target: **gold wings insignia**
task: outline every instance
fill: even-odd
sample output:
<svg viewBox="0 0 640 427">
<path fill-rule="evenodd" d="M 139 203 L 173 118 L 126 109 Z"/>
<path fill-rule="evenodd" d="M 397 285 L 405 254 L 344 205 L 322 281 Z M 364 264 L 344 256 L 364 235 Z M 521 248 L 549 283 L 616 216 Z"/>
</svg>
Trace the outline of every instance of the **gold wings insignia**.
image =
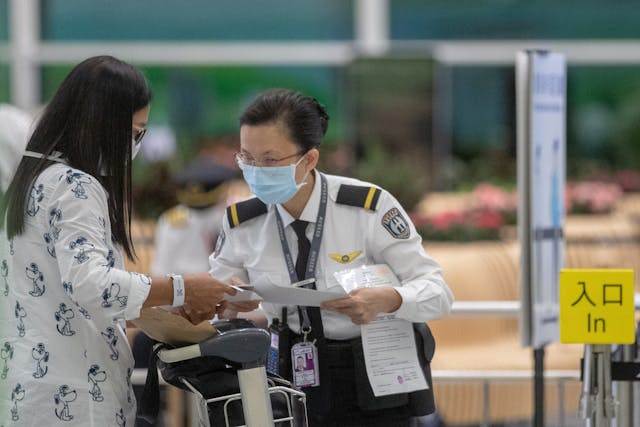
<svg viewBox="0 0 640 427">
<path fill-rule="evenodd" d="M 343 254 L 329 254 L 329 257 L 335 261 L 340 263 L 342 264 L 346 264 L 351 262 L 355 260 L 362 252 L 361 250 L 357 250 L 357 251 L 350 252 L 352 253 L 341 255 Z"/>
</svg>

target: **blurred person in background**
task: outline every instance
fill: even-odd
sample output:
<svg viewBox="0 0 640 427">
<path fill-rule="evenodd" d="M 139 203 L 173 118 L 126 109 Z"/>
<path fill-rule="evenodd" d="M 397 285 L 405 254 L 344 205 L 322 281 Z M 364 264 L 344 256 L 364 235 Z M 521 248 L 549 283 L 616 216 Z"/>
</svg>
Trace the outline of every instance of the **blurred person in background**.
<svg viewBox="0 0 640 427">
<path fill-rule="evenodd" d="M 17 167 L 21 159 L 28 140 L 29 131 L 32 121 L 31 116 L 17 107 L 7 104 L 0 104 L 0 195 L 6 191 Z"/>
<path fill-rule="evenodd" d="M 136 404 L 131 385 L 133 358 L 125 334 L 126 321 L 137 318 L 143 307 L 171 305 L 182 315 L 194 323 L 213 317 L 225 294 L 235 294 L 235 290 L 206 274 L 153 276 L 124 270 L 124 253 L 130 259 L 136 258 L 131 236 L 131 165 L 144 136 L 150 111 L 151 92 L 145 77 L 137 68 L 110 56 L 88 58 L 76 66 L 62 82 L 37 123 L 6 195 L 6 204 L 0 210 L 0 222 L 7 244 L 1 254 L 7 287 L 0 299 L 3 314 L 0 341 L 9 344 L 12 356 L 3 375 L 0 397 L 0 424 L 51 425 L 60 421 L 79 426 L 134 425 Z"/>
<path fill-rule="evenodd" d="M 424 252 L 421 239 L 402 207 L 392 195 L 375 185 L 350 178 L 323 174 L 316 169 L 320 155 L 319 148 L 327 129 L 329 117 L 323 106 L 316 100 L 290 90 L 278 89 L 261 93 L 240 117 L 240 149 L 236 158 L 243 175 L 255 197 L 228 207 L 215 253 L 210 257 L 211 275 L 228 280 L 234 278 L 249 284 L 264 282 L 282 286 L 307 279 L 316 279 L 313 288 L 323 291 L 338 284 L 333 274 L 339 271 L 375 264 L 387 264 L 399 280 L 401 287 L 357 288 L 344 298 L 324 302 L 321 308 L 262 303 L 271 324 L 288 325 L 289 349 L 287 369 L 280 367 L 280 373 L 306 392 L 310 426 L 410 426 L 414 416 L 434 412 L 433 402 L 427 409 L 412 406 L 413 399 L 407 393 L 376 399 L 368 387 L 368 378 L 355 372 L 366 372 L 363 359 L 356 362 L 357 347 L 361 355 L 360 325 L 371 322 L 379 313 L 395 313 L 397 317 L 424 326 L 425 321 L 447 315 L 454 297 L 443 279 L 439 265 Z M 294 345 L 315 346 L 305 366 L 320 370 L 309 375 L 293 375 Z M 280 335 L 280 349 L 284 337 Z"/>
<path fill-rule="evenodd" d="M 161 215 L 157 223 L 154 255 L 151 270 L 155 274 L 168 274 L 174 271 L 183 274 L 208 270 L 208 258 L 213 251 L 222 225 L 222 219 L 226 206 L 228 187 L 226 183 L 239 175 L 237 171 L 221 165 L 206 156 L 198 156 L 173 178 L 177 187 L 176 196 L 179 203 Z"/>
</svg>

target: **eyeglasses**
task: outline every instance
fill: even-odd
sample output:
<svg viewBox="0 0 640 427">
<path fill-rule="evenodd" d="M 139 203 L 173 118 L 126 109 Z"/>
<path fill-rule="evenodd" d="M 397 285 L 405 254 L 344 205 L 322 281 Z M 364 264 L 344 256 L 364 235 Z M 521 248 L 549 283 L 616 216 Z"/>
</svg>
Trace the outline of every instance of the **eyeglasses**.
<svg viewBox="0 0 640 427">
<path fill-rule="evenodd" d="M 302 150 L 291 155 L 276 159 L 277 158 L 267 157 L 261 160 L 256 160 L 249 157 L 245 154 L 241 152 L 237 152 L 234 156 L 237 163 L 240 164 L 252 166 L 259 166 L 270 167 L 277 166 L 281 162 L 288 159 L 305 154 Z"/>
<path fill-rule="evenodd" d="M 133 139 L 134 140 L 136 144 L 140 144 L 141 141 L 145 135 L 148 129 L 144 128 L 140 128 L 134 125 L 133 127 L 134 129 L 137 133 L 134 134 Z"/>
</svg>

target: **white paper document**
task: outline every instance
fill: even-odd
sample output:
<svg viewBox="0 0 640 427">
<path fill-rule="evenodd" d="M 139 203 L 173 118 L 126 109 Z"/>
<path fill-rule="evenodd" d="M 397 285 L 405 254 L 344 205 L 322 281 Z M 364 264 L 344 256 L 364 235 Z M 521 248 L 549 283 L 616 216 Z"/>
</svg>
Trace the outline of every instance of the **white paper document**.
<svg viewBox="0 0 640 427">
<path fill-rule="evenodd" d="M 253 285 L 256 292 L 262 297 L 264 301 L 281 304 L 319 307 L 322 302 L 334 299 L 345 297 L 347 295 L 342 288 L 337 286 L 326 291 L 322 291 L 288 286 L 280 286 L 269 283 L 257 283 Z"/>
<path fill-rule="evenodd" d="M 400 393 L 405 393 L 429 388 L 418 359 L 412 324 L 406 320 L 396 319 L 394 315 L 381 315 L 374 321 L 361 327 L 362 340 L 367 374 L 375 396 L 381 396 Z"/>
<path fill-rule="evenodd" d="M 262 299 L 260 296 L 251 290 L 245 290 L 236 288 L 237 292 L 234 296 L 229 295 L 225 295 L 225 300 L 231 302 L 256 301 L 261 301 Z"/>
<path fill-rule="evenodd" d="M 262 300 L 266 302 L 281 304 L 305 306 L 319 307 L 322 302 L 343 297 L 347 295 L 343 289 L 337 286 L 325 291 L 321 291 L 289 286 L 281 286 L 270 283 L 253 283 L 253 290 L 239 290 L 235 296 L 226 296 L 225 300 L 232 302 L 255 300 Z"/>
</svg>

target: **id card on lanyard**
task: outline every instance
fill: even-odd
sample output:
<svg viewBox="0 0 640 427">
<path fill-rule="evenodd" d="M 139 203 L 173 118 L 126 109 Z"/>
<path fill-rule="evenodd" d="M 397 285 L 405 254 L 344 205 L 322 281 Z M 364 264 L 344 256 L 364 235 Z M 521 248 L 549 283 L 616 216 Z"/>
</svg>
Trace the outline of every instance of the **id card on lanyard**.
<svg viewBox="0 0 640 427">
<path fill-rule="evenodd" d="M 301 318 L 301 333 L 303 337 L 303 342 L 293 345 L 291 350 L 292 370 L 292 376 L 294 384 L 299 387 L 313 387 L 319 385 L 319 368 L 318 351 L 314 341 L 307 341 L 307 335 L 311 332 L 312 327 L 306 307 L 299 307 Z M 310 246 L 310 250 L 305 273 L 305 277 L 298 277 L 292 255 L 285 236 L 283 221 L 276 208 L 276 217 L 279 236 L 291 283 L 296 282 L 314 277 L 323 233 L 328 197 L 328 186 L 326 178 L 323 174 L 318 173 L 321 181 L 321 190 L 320 203 L 314 229 L 313 237 Z M 322 325 L 317 325 L 320 329 L 320 334 Z"/>
<path fill-rule="evenodd" d="M 298 387 L 314 387 L 320 385 L 318 355 L 317 348 L 313 342 L 307 341 L 303 341 L 292 346 L 291 353 L 293 376 L 292 376 L 294 384 Z"/>
</svg>

